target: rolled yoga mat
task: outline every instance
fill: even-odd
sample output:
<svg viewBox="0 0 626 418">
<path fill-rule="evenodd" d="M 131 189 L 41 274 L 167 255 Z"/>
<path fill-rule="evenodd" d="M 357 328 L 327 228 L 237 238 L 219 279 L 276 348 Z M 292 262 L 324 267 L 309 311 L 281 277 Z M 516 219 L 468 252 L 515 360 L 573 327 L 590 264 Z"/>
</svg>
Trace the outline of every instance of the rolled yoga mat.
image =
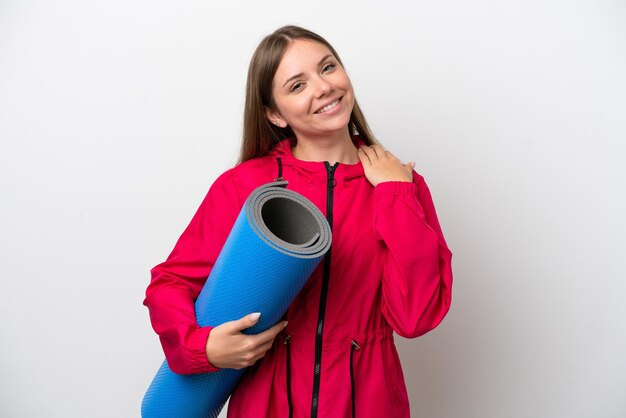
<svg viewBox="0 0 626 418">
<path fill-rule="evenodd" d="M 286 180 L 264 185 L 254 190 L 247 199 L 227 239 L 195 304 L 197 321 L 200 326 L 216 326 L 228 321 L 237 320 L 250 313 L 261 312 L 260 321 L 244 333 L 255 334 L 264 331 L 278 322 L 330 247 L 331 243 L 331 229 L 324 216 L 312 202 L 295 192 L 285 189 Z M 182 375 L 172 372 L 165 360 L 152 382 L 142 402 L 142 417 L 147 418 L 159 417 L 168 418 L 216 418 L 245 370 L 226 369 L 204 374 Z"/>
</svg>

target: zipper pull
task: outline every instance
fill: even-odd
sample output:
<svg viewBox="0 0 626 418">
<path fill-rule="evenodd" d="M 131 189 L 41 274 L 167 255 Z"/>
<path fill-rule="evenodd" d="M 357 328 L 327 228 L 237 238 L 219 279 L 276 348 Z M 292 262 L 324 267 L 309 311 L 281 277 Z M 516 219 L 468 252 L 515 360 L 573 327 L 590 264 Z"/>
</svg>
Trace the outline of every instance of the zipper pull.
<svg viewBox="0 0 626 418">
<path fill-rule="evenodd" d="M 286 346 L 291 338 L 290 334 L 287 334 L 284 339 L 284 343 Z"/>
<path fill-rule="evenodd" d="M 325 163 L 327 170 L 328 175 L 327 182 L 327 186 L 330 187 L 335 187 L 337 183 L 334 177 L 334 172 L 337 167 L 339 163 L 337 162 L 333 165 L 331 166 L 326 160 Z"/>
</svg>

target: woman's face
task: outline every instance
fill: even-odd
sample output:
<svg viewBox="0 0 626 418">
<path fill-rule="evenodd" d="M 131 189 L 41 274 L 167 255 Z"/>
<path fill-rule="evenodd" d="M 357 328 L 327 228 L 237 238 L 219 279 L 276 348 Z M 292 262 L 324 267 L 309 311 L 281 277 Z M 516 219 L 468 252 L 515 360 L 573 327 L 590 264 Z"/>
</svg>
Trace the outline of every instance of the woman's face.
<svg viewBox="0 0 626 418">
<path fill-rule="evenodd" d="M 298 139 L 345 134 L 354 104 L 354 93 L 348 75 L 329 49 L 321 43 L 308 40 L 294 40 L 288 47 L 279 65 L 273 80 L 272 91 L 276 109 L 266 109 L 267 115 L 271 122 L 276 123 L 283 127 L 287 125 L 293 130 Z"/>
</svg>

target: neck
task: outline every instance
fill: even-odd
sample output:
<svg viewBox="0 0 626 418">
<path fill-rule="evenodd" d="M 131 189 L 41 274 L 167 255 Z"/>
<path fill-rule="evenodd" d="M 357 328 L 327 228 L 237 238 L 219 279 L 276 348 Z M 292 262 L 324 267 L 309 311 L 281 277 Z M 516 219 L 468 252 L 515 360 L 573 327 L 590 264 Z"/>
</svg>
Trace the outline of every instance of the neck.
<svg viewBox="0 0 626 418">
<path fill-rule="evenodd" d="M 356 146 L 353 143 L 348 131 L 339 135 L 311 138 L 297 137 L 297 141 L 292 150 L 292 155 L 297 159 L 305 161 L 327 161 L 332 165 L 338 162 L 344 164 L 355 164 L 359 162 Z"/>
</svg>

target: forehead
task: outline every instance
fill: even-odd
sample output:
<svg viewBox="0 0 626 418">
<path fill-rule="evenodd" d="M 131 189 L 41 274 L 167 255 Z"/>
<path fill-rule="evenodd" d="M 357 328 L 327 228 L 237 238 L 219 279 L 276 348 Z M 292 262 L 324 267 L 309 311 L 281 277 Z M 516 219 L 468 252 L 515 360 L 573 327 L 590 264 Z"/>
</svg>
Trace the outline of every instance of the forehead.
<svg viewBox="0 0 626 418">
<path fill-rule="evenodd" d="M 294 75 L 317 67 L 321 58 L 332 53 L 325 45 L 314 41 L 298 39 L 290 43 L 285 52 L 277 69 L 276 76 L 277 79 L 286 79 Z"/>
</svg>

